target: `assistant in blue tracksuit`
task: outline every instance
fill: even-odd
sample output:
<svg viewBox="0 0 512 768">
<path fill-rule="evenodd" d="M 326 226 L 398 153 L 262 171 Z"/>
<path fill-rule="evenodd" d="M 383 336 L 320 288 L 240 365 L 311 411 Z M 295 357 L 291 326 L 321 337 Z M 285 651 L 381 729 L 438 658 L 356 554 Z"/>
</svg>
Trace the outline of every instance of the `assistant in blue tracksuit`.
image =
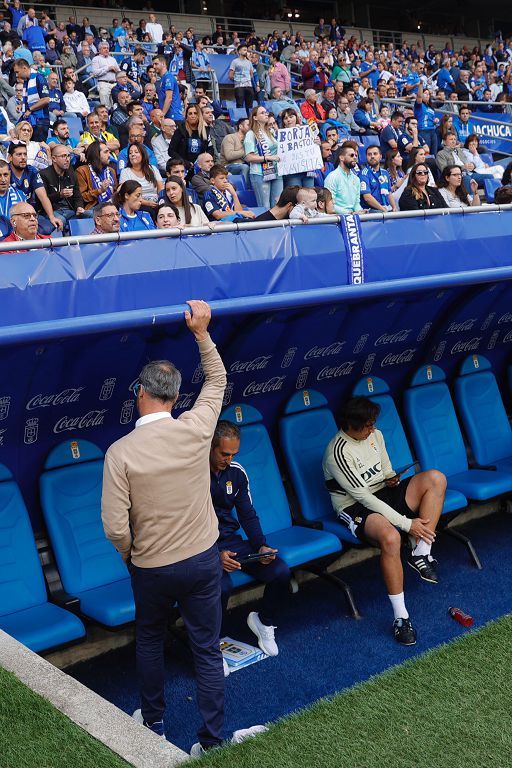
<svg viewBox="0 0 512 768">
<path fill-rule="evenodd" d="M 238 558 L 259 551 L 267 545 L 257 513 L 253 506 L 247 473 L 241 464 L 232 460 L 240 444 L 239 429 L 228 421 L 220 421 L 213 439 L 210 457 L 210 480 L 211 494 L 219 525 L 219 537 L 217 545 L 223 561 L 222 602 L 225 610 L 233 585 L 230 575 L 230 560 L 235 559 L 234 552 Z M 291 573 L 287 565 L 278 555 L 267 563 L 258 561 L 241 565 L 241 569 L 266 585 L 259 615 L 260 622 L 268 626 L 274 625 L 278 610 L 287 597 Z M 247 538 L 242 538 L 242 530 Z M 229 552 L 231 556 L 222 555 Z"/>
</svg>

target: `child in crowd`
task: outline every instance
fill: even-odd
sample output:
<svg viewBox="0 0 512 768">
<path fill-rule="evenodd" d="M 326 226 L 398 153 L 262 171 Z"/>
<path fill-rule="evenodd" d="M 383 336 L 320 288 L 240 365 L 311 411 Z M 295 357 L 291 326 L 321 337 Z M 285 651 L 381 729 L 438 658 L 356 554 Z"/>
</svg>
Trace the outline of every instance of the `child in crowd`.
<svg viewBox="0 0 512 768">
<path fill-rule="evenodd" d="M 244 210 L 239 200 L 235 189 L 228 180 L 228 171 L 224 166 L 218 165 L 214 165 L 211 169 L 209 174 L 212 185 L 211 189 L 206 191 L 204 195 L 204 209 L 211 221 L 242 221 L 245 219 L 252 219 L 256 217 L 252 211 Z"/>
<path fill-rule="evenodd" d="M 317 209 L 317 190 L 314 188 L 306 188 L 302 187 L 297 194 L 297 203 L 292 210 L 289 217 L 291 219 L 313 218 L 321 215 Z"/>
<path fill-rule="evenodd" d="M 335 215 L 334 203 L 333 199 L 332 194 L 329 189 L 324 187 L 320 188 L 316 188 L 317 200 L 317 208 L 320 215 Z"/>
</svg>

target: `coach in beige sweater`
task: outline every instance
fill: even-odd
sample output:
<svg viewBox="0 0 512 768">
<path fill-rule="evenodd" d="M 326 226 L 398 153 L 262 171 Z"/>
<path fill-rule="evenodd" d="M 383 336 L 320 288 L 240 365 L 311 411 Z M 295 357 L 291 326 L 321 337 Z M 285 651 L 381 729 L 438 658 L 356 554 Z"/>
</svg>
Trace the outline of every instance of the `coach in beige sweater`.
<svg viewBox="0 0 512 768">
<path fill-rule="evenodd" d="M 102 503 L 102 519 L 106 535 L 129 564 L 136 607 L 136 643 L 137 671 L 141 688 L 141 708 L 133 715 L 159 735 L 164 735 L 164 638 L 170 605 L 177 601 L 187 629 L 196 671 L 199 708 L 204 722 L 198 734 L 201 747 L 206 749 L 221 743 L 224 712 L 224 675 L 219 643 L 221 616 L 221 566 L 217 547 L 218 525 L 210 494 L 209 454 L 211 441 L 221 408 L 226 381 L 225 367 L 207 331 L 211 315 L 209 305 L 200 301 L 188 301 L 191 311 L 185 313 L 186 323 L 198 342 L 205 382 L 193 408 L 175 419 L 170 414 L 179 392 L 181 374 L 169 361 L 154 361 L 144 367 L 134 388 L 140 416 L 133 431 L 110 446 L 105 457 Z"/>
</svg>

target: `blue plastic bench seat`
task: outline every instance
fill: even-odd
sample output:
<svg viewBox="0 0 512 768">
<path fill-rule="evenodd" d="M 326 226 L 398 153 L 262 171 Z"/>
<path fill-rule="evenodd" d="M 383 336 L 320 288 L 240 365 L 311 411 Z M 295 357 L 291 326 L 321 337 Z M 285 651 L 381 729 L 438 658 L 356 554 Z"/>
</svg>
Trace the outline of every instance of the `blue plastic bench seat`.
<svg viewBox="0 0 512 768">
<path fill-rule="evenodd" d="M 103 466 L 103 454 L 97 446 L 85 440 L 69 440 L 53 448 L 46 461 L 44 472 L 40 480 L 42 508 L 63 585 L 66 591 L 81 600 L 81 612 L 86 616 L 110 627 L 115 627 L 133 621 L 135 617 L 135 608 L 128 571 L 121 557 L 105 536 L 101 519 L 101 501 Z"/>
<path fill-rule="evenodd" d="M 333 554 L 341 553 L 342 548 L 339 540 L 331 533 L 294 525 L 270 438 L 262 420 L 261 413 L 251 406 L 230 406 L 221 417 L 239 425 L 242 434 L 241 445 L 237 459 L 244 467 L 249 478 L 251 495 L 264 533 L 269 545 L 279 549 L 280 555 L 291 569 Z"/>
<path fill-rule="evenodd" d="M 483 501 L 512 492 L 512 473 L 479 469 L 469 469 L 466 451 L 450 392 L 445 380 L 445 374 L 438 365 L 421 366 L 413 378 L 412 385 L 405 393 L 405 407 L 408 421 L 418 457 L 423 468 L 438 469 L 446 474 L 449 489 L 463 493 L 468 499 Z"/>
<path fill-rule="evenodd" d="M 279 423 L 281 441 L 292 483 L 298 498 L 303 518 L 307 521 L 320 523 L 323 529 L 333 534 L 343 542 L 353 545 L 360 545 L 360 541 L 339 521 L 333 508 L 330 496 L 325 486 L 322 465 L 323 455 L 328 444 L 338 430 L 332 411 L 328 407 L 327 401 L 321 393 L 313 390 L 302 390 L 292 396 L 285 407 L 284 415 Z"/>
<path fill-rule="evenodd" d="M 455 393 L 459 412 L 476 461 L 482 467 L 495 466 L 499 471 L 512 472 L 512 431 L 498 385 L 489 360 L 481 355 L 470 355 L 462 364 L 459 375 L 455 381 Z"/>
<path fill-rule="evenodd" d="M 405 431 L 394 401 L 389 392 L 389 387 L 383 379 L 374 376 L 361 379 L 353 390 L 353 395 L 366 396 L 378 404 L 381 409 L 377 422 L 377 426 L 383 433 L 388 454 L 395 472 L 410 465 L 414 460 Z M 467 498 L 459 490 L 447 489 L 443 508 L 442 515 L 465 509 L 468 504 Z M 414 474 L 414 468 L 410 468 L 402 477 L 406 478 Z M 433 467 L 421 465 L 421 469 L 426 470 Z"/>
<path fill-rule="evenodd" d="M 79 618 L 67 610 L 48 602 L 43 573 L 26 507 L 18 487 L 5 465 L 0 465 L 0 628 L 35 652 L 41 652 L 82 638 L 85 634 L 85 627 Z"/>
</svg>

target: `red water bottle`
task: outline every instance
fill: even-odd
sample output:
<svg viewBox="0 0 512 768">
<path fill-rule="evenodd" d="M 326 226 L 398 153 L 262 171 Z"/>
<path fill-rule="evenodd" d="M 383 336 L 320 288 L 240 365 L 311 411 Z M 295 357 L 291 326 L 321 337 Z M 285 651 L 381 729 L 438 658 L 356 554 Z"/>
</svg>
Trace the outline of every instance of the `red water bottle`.
<svg viewBox="0 0 512 768">
<path fill-rule="evenodd" d="M 465 613 L 460 609 L 455 607 L 450 607 L 448 610 L 449 615 L 453 618 L 460 624 L 465 627 L 469 627 L 473 626 L 474 621 L 472 616 Z"/>
</svg>

